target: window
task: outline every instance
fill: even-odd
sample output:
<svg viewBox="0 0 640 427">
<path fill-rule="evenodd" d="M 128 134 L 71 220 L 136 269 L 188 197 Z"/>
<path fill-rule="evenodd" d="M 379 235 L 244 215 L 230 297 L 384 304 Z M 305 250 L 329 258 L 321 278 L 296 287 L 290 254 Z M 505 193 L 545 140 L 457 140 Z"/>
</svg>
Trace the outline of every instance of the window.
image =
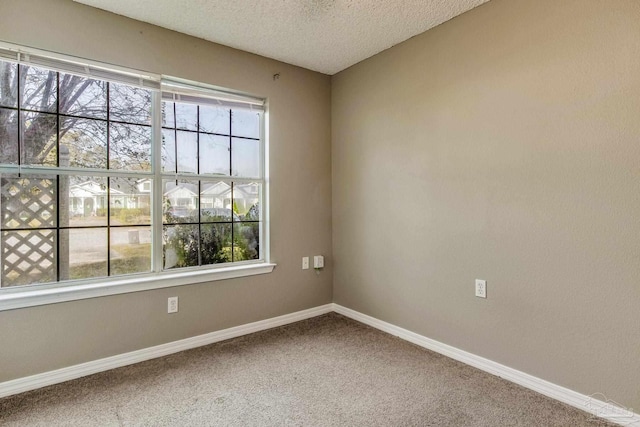
<svg viewBox="0 0 640 427">
<path fill-rule="evenodd" d="M 265 263 L 263 215 L 265 186 L 263 102 L 258 99 L 222 92 L 198 85 L 73 61 L 0 48 L 0 286 L 0 290 L 38 284 L 60 285 L 90 283 L 98 279 L 108 284 L 111 277 L 137 275 L 158 277 L 169 272 L 214 271 L 216 267 Z"/>
<path fill-rule="evenodd" d="M 261 113 L 249 109 L 231 108 L 217 105 L 209 100 L 196 98 L 189 102 L 180 102 L 180 94 L 167 92 L 163 94 L 162 109 L 162 149 L 163 267 L 169 269 L 260 259 L 260 206 L 262 182 L 261 161 Z"/>
</svg>

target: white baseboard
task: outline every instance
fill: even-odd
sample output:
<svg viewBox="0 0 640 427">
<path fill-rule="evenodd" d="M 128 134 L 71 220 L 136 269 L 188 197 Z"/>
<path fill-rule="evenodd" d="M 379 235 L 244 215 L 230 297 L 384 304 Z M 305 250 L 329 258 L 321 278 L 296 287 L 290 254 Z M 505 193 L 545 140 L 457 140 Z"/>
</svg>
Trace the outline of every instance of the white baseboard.
<svg viewBox="0 0 640 427">
<path fill-rule="evenodd" d="M 137 363 L 159 357 L 276 327 L 318 316 L 333 311 L 415 344 L 495 375 L 567 404 L 618 424 L 628 426 L 640 426 L 640 415 L 610 400 L 600 393 L 590 396 L 582 394 L 487 359 L 431 339 L 394 325 L 334 303 L 280 316 L 152 347 L 13 380 L 0 383 L 0 398 L 67 381 L 100 372 Z"/>
<path fill-rule="evenodd" d="M 331 312 L 333 308 L 333 304 L 327 304 L 322 306 L 247 324 L 193 337 L 131 352 L 88 362 L 39 374 L 0 383 L 0 398 L 63 382 L 104 371 L 133 364 L 229 339 L 307 319 Z"/>
<path fill-rule="evenodd" d="M 510 381 L 554 399 L 577 408 L 614 423 L 627 426 L 640 426 L 640 414 L 634 413 L 632 408 L 627 409 L 608 399 L 601 392 L 590 396 L 585 395 L 487 359 L 426 337 L 386 322 L 334 303 L 333 311 L 420 346 Z"/>
</svg>

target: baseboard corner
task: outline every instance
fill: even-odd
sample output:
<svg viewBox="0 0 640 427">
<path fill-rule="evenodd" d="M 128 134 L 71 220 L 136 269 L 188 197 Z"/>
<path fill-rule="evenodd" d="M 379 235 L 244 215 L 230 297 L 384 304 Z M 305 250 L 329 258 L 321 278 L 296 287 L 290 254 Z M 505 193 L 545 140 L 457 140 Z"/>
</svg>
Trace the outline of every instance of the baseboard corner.
<svg viewBox="0 0 640 427">
<path fill-rule="evenodd" d="M 482 357 L 437 341 L 341 305 L 333 302 L 333 311 L 340 314 L 420 346 L 494 375 L 591 414 L 596 417 L 624 426 L 640 426 L 640 414 L 634 413 L 632 408 L 627 409 L 617 403 L 606 398 L 603 394 L 599 393 L 588 396 Z"/>
</svg>

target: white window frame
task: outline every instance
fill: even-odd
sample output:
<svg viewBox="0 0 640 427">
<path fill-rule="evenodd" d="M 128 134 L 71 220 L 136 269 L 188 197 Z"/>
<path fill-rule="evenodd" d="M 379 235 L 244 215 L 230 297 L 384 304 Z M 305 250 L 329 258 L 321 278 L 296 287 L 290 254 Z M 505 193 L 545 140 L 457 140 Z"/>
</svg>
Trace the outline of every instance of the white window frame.
<svg viewBox="0 0 640 427">
<path fill-rule="evenodd" d="M 152 128 L 152 169 L 150 173 L 129 173 L 134 178 L 153 178 L 154 184 L 151 188 L 152 198 L 152 272 L 90 279 L 74 280 L 0 288 L 0 311 L 119 294 L 228 279 L 270 273 L 276 265 L 270 261 L 269 214 L 268 112 L 266 100 L 226 90 L 213 86 L 139 71 L 88 60 L 0 42 L 0 59 L 21 63 L 27 62 L 33 65 L 64 72 L 70 72 L 101 80 L 116 81 L 127 84 L 126 78 L 140 86 L 153 90 Z M 185 97 L 202 96 L 220 100 L 229 106 L 249 103 L 262 108 L 260 155 L 261 178 L 252 180 L 261 182 L 262 186 L 260 201 L 260 260 L 255 260 L 167 270 L 162 270 L 162 179 L 168 175 L 162 172 L 160 163 L 162 126 L 161 115 L 162 90 L 176 92 Z M 0 168 L 0 175 L 19 172 L 60 173 L 103 176 L 111 173 L 86 169 L 70 169 L 18 166 Z M 249 180 L 230 177 L 215 177 L 224 182 L 245 182 Z M 198 180 L 202 175 L 192 174 L 189 179 Z"/>
</svg>

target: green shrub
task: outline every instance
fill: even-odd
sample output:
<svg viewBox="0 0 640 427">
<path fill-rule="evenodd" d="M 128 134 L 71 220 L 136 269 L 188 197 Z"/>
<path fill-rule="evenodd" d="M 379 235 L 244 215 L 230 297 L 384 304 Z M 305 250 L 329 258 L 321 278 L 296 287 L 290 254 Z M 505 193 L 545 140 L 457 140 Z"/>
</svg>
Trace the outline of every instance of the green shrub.
<svg viewBox="0 0 640 427">
<path fill-rule="evenodd" d="M 129 224 L 134 223 L 138 223 L 142 222 L 145 211 L 147 216 L 149 215 L 149 209 L 139 208 L 127 209 L 117 208 L 112 210 L 112 216 L 117 217 L 120 222 Z"/>
</svg>

